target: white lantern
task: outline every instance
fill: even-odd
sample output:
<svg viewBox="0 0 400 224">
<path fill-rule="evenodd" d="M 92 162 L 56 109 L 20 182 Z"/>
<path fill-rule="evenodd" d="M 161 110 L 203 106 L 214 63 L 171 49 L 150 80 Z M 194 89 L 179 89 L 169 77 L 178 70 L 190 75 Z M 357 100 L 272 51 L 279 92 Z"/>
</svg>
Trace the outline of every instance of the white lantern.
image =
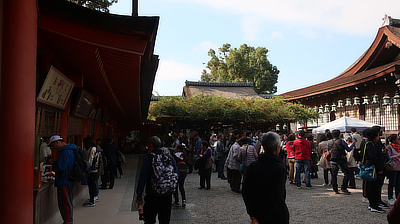
<svg viewBox="0 0 400 224">
<path fill-rule="evenodd" d="M 400 97 L 398 93 L 399 92 L 396 92 L 393 98 L 393 104 L 396 105 L 400 104 Z"/>
<path fill-rule="evenodd" d="M 348 97 L 346 98 L 346 102 L 345 106 L 352 106 L 352 101 L 350 97 Z"/>
<path fill-rule="evenodd" d="M 324 109 L 322 105 L 320 105 L 320 107 L 318 109 L 318 113 L 322 114 L 323 113 L 323 109 Z"/>
<path fill-rule="evenodd" d="M 335 103 L 333 102 L 331 106 L 331 110 L 332 112 L 336 112 L 337 110 Z"/>
<path fill-rule="evenodd" d="M 330 109 L 330 107 L 328 103 L 327 102 L 324 108 L 324 112 L 326 113 L 329 113 Z"/>
<path fill-rule="evenodd" d="M 342 108 L 343 106 L 343 100 L 338 100 L 338 105 L 337 106 L 338 108 Z"/>
<path fill-rule="evenodd" d="M 363 97 L 363 103 L 361 104 L 365 105 L 368 105 L 369 103 L 369 99 L 367 95 Z"/>
<path fill-rule="evenodd" d="M 379 103 L 379 95 L 378 94 L 374 94 L 372 99 L 372 103 L 375 104 Z"/>
<path fill-rule="evenodd" d="M 383 98 L 383 101 L 382 105 L 387 106 L 385 105 L 390 105 L 390 97 L 388 93 L 386 91 L 385 94 Z"/>
<path fill-rule="evenodd" d="M 360 98 L 356 96 L 355 98 L 354 96 L 353 103 L 354 101 L 353 105 L 360 105 Z"/>
</svg>

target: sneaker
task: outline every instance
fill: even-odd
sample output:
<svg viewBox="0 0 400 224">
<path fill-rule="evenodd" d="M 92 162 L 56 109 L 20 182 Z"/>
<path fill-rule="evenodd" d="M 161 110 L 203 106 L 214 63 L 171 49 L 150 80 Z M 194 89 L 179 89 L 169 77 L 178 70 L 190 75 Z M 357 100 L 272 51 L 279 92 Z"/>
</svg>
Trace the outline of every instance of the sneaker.
<svg viewBox="0 0 400 224">
<path fill-rule="evenodd" d="M 297 189 L 301 189 L 302 188 L 301 185 L 297 185 Z"/>
<path fill-rule="evenodd" d="M 311 189 L 313 189 L 315 188 L 311 186 L 309 186 L 307 187 L 305 188 L 309 190 Z"/>
<path fill-rule="evenodd" d="M 389 205 L 393 206 L 394 205 L 396 200 L 392 198 L 388 200 Z"/>
<path fill-rule="evenodd" d="M 346 189 L 341 189 L 341 190 L 345 195 L 349 195 L 352 193 L 350 192 Z"/>
<path fill-rule="evenodd" d="M 323 185 L 324 187 L 328 187 L 329 185 L 325 183 Z"/>
<path fill-rule="evenodd" d="M 382 202 L 380 203 L 379 203 L 378 207 L 382 209 L 387 209 L 390 207 L 388 205 Z"/>
<path fill-rule="evenodd" d="M 179 202 L 174 202 L 176 203 L 173 203 L 174 208 L 175 207 L 179 207 L 180 206 Z"/>
<path fill-rule="evenodd" d="M 368 198 L 363 197 L 362 200 L 362 202 L 365 202 L 369 203 L 369 202 Z"/>
<path fill-rule="evenodd" d="M 96 196 L 95 195 L 94 200 L 96 203 L 100 201 L 99 200 L 98 196 Z"/>
<path fill-rule="evenodd" d="M 334 191 L 335 194 L 340 194 L 340 192 L 338 191 Z"/>
<path fill-rule="evenodd" d="M 182 200 L 182 207 L 186 207 L 186 200 Z"/>
<path fill-rule="evenodd" d="M 377 207 L 376 208 L 370 207 L 370 211 L 373 212 L 381 213 L 385 213 L 386 211 L 381 208 Z"/>
<path fill-rule="evenodd" d="M 84 203 L 83 206 L 86 207 L 94 207 L 95 205 L 95 203 L 93 202 L 88 201 Z"/>
<path fill-rule="evenodd" d="M 293 181 L 289 181 L 289 184 L 294 184 L 294 182 Z"/>
</svg>

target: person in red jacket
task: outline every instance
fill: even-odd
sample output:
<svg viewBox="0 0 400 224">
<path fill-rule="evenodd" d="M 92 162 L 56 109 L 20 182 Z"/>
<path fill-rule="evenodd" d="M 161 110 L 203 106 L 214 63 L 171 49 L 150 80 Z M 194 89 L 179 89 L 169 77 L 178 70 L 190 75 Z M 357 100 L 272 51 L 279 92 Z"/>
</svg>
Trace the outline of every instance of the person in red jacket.
<svg viewBox="0 0 400 224">
<path fill-rule="evenodd" d="M 296 169 L 296 173 L 295 177 L 297 188 L 301 189 L 301 180 L 300 176 L 302 169 L 304 169 L 306 182 L 306 188 L 308 189 L 312 189 L 311 183 L 310 170 L 310 163 L 311 147 L 310 142 L 306 139 L 305 138 L 305 134 L 304 130 L 300 130 L 298 134 L 299 138 L 294 141 L 293 144 L 295 155 Z"/>
</svg>

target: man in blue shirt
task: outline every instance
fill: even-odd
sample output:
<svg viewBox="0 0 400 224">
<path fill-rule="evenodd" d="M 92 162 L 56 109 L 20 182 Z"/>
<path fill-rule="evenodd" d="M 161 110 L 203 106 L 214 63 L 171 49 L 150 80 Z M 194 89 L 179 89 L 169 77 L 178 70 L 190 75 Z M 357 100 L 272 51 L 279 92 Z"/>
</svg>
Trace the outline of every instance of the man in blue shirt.
<svg viewBox="0 0 400 224">
<path fill-rule="evenodd" d="M 51 147 L 53 151 L 57 151 L 58 159 L 55 155 L 53 158 L 54 162 L 52 167 L 55 174 L 55 178 L 54 185 L 57 189 L 58 206 L 64 223 L 69 224 L 73 224 L 73 194 L 74 182 L 68 180 L 68 177 L 73 168 L 75 164 L 75 155 L 73 150 L 77 150 L 77 146 L 73 144 L 69 144 L 67 145 L 59 135 L 53 135 L 50 139 L 49 147 Z"/>
<path fill-rule="evenodd" d="M 201 152 L 202 144 L 201 146 L 202 139 L 200 138 L 198 133 L 194 133 L 193 137 L 195 142 L 195 155 L 197 155 Z"/>
</svg>

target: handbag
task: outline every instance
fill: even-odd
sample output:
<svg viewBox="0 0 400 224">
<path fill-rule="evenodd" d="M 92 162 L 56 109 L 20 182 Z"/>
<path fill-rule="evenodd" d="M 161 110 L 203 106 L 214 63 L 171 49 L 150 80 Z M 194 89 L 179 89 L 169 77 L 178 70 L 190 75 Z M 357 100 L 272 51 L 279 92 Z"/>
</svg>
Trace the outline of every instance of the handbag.
<svg viewBox="0 0 400 224">
<path fill-rule="evenodd" d="M 396 166 L 395 162 L 391 159 L 390 159 L 386 161 L 384 165 L 385 169 L 385 170 L 390 171 L 392 171 Z"/>
<path fill-rule="evenodd" d="M 364 164 L 365 161 L 363 160 L 365 159 L 366 147 L 369 142 L 368 142 L 365 144 L 363 156 L 362 163 L 359 164 L 360 171 L 359 173 L 359 177 L 364 180 L 367 181 L 375 181 L 377 177 L 375 167 L 374 165 L 367 167 Z"/>
<path fill-rule="evenodd" d="M 246 169 L 245 163 L 242 158 L 242 163 L 240 164 L 239 171 L 241 174 L 245 174 L 244 173 Z M 246 149 L 245 159 L 247 159 L 247 157 L 248 145 Z"/>
<path fill-rule="evenodd" d="M 329 151 L 328 141 L 327 144 L 327 151 L 324 155 L 327 161 L 331 161 L 331 156 L 332 150 L 336 143 L 336 142 L 335 140 L 331 140 L 333 141 L 332 147 Z"/>
<path fill-rule="evenodd" d="M 391 171 L 396 167 L 396 163 L 389 157 L 389 151 L 393 150 L 392 149 L 392 147 L 391 150 L 388 151 L 386 155 L 386 160 L 384 166 L 387 171 Z M 391 148 L 392 146 L 390 145 Z"/>
</svg>

